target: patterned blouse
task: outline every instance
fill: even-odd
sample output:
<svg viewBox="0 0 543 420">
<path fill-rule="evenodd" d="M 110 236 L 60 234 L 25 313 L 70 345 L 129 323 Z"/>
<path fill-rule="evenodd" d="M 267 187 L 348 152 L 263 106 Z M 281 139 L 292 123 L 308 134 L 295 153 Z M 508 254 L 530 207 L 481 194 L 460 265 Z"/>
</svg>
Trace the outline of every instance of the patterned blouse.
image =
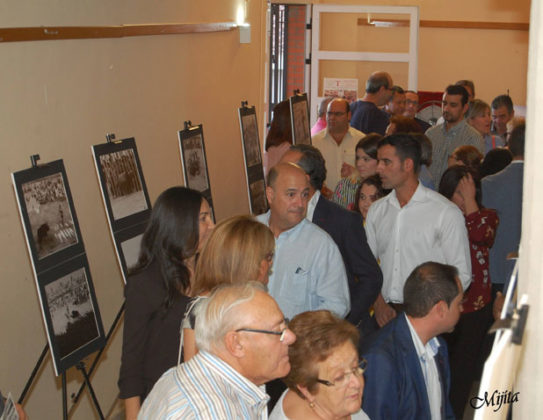
<svg viewBox="0 0 543 420">
<path fill-rule="evenodd" d="M 472 270 L 472 283 L 465 294 L 463 304 L 463 313 L 468 313 L 476 311 L 482 308 L 491 302 L 491 281 L 489 271 L 489 250 L 492 246 L 494 242 L 496 231 L 499 221 L 496 211 L 492 209 L 481 208 L 481 209 L 468 215 L 465 217 L 470 245 L 470 250 Z"/>
<path fill-rule="evenodd" d="M 349 176 L 340 180 L 336 186 L 331 200 L 332 201 L 347 209 L 352 210 L 354 207 L 356 192 L 361 183 L 360 177 Z"/>
</svg>

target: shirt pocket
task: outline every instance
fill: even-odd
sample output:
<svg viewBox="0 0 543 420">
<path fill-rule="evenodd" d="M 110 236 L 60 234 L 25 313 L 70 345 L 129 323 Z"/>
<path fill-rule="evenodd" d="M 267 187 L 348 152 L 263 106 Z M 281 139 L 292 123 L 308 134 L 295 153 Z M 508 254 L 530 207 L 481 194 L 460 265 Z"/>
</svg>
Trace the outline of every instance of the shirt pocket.
<svg viewBox="0 0 543 420">
<path fill-rule="evenodd" d="M 308 300 L 310 280 L 310 273 L 299 267 L 293 275 L 290 283 L 283 288 L 282 293 L 285 300 L 299 308 L 303 310 L 309 309 L 306 303 Z"/>
</svg>

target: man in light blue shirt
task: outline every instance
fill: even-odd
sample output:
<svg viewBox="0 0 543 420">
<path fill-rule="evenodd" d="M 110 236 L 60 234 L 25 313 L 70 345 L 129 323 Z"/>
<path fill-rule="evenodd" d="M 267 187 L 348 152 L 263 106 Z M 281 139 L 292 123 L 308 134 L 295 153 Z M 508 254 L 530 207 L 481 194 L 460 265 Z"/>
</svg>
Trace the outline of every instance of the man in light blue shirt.
<svg viewBox="0 0 543 420">
<path fill-rule="evenodd" d="M 270 294 L 275 298 L 286 317 L 291 318 L 299 313 L 310 310 L 327 309 L 342 317 L 346 316 L 350 309 L 349 293 L 345 268 L 339 249 L 330 236 L 320 228 L 305 218 L 309 192 L 309 180 L 304 171 L 297 165 L 290 163 L 281 163 L 270 169 L 266 194 L 271 210 L 257 217 L 259 221 L 269 226 L 276 239 L 275 256 L 268 286 Z"/>
</svg>

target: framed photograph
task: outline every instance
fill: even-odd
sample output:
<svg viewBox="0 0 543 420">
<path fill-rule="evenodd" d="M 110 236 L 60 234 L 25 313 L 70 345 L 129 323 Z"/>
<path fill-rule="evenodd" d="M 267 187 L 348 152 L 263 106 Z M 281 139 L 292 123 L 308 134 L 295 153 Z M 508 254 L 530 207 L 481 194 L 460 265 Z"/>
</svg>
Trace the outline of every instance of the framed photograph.
<svg viewBox="0 0 543 420">
<path fill-rule="evenodd" d="M 238 109 L 238 113 L 240 122 L 240 128 L 242 136 L 242 140 L 245 163 L 247 167 L 251 167 L 262 164 L 261 152 L 257 124 L 256 111 L 254 106 L 252 107 L 242 107 Z"/>
<path fill-rule="evenodd" d="M 291 113 L 291 124 L 294 144 L 311 144 L 311 139 L 309 117 L 309 112 L 307 94 L 304 93 L 295 95 L 289 98 L 290 109 Z"/>
<path fill-rule="evenodd" d="M 151 206 L 134 137 L 122 140 L 91 146 L 105 206 L 112 231 L 116 232 L 120 230 L 147 220 L 151 211 Z"/>
<path fill-rule="evenodd" d="M 268 206 L 265 191 L 265 184 L 263 179 L 254 182 L 249 185 L 250 198 L 251 212 L 255 215 L 263 214 L 268 210 Z"/>
<path fill-rule="evenodd" d="M 86 256 L 82 255 L 37 276 L 37 283 L 41 306 L 56 375 L 60 375 L 64 371 L 92 353 L 105 346 L 105 336 L 87 261 Z"/>
<path fill-rule="evenodd" d="M 140 251 L 141 241 L 148 223 L 142 223 L 120 231 L 114 234 L 114 238 L 117 255 L 123 276 L 123 279 L 126 285 L 127 279 L 138 260 Z"/>
<path fill-rule="evenodd" d="M 35 273 L 40 273 L 68 259 L 78 255 L 84 253 L 84 247 L 64 166 L 62 159 L 13 173 L 12 178 L 29 251 Z"/>
<path fill-rule="evenodd" d="M 242 106 L 238 111 L 242 145 L 247 183 L 248 199 L 251 213 L 257 215 L 267 211 L 267 203 L 265 195 L 265 185 L 263 168 L 255 107 Z"/>
<path fill-rule="evenodd" d="M 202 124 L 196 126 L 187 128 L 178 132 L 180 147 L 180 152 L 185 186 L 198 191 L 202 193 L 208 202 L 211 208 L 213 218 L 214 218 L 213 205 L 211 193 L 206 155 L 204 143 L 203 128 Z"/>
</svg>

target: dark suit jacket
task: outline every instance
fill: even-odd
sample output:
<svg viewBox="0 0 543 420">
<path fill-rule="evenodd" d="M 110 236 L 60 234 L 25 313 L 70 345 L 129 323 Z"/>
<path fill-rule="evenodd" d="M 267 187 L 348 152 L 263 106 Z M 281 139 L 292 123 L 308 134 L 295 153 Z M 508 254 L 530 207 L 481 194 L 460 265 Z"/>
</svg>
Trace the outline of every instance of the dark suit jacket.
<svg viewBox="0 0 543 420">
<path fill-rule="evenodd" d="M 409 420 L 430 420 L 431 416 L 427 391 L 419 359 L 414 346 L 405 314 L 401 313 L 397 317 L 376 333 L 372 340 L 362 352 L 368 363 L 365 375 L 365 384 L 363 400 L 363 409 L 372 420 L 392 420 L 396 419 Z M 442 418 L 454 419 L 454 414 L 448 397 L 450 386 L 450 373 L 446 343 L 439 337 L 440 346 L 435 358 L 442 388 Z"/>
<path fill-rule="evenodd" d="M 368 245 L 361 215 L 347 210 L 340 206 L 326 199 L 321 195 L 316 205 L 312 221 L 329 234 L 337 245 L 343 258 L 347 274 L 351 301 L 351 311 L 347 319 L 356 325 L 362 322 L 365 326 L 369 316 L 369 308 L 374 302 L 382 286 L 382 273 Z"/>
<path fill-rule="evenodd" d="M 517 252 L 520 243 L 521 231 L 522 207 L 523 177 L 523 162 L 512 162 L 504 169 L 496 174 L 485 177 L 482 181 L 482 200 L 484 207 L 496 210 L 500 221 L 496 233 L 494 245 L 490 250 L 490 278 L 493 284 L 507 284 L 514 267 L 514 261 L 505 260 L 509 252 Z"/>
</svg>

